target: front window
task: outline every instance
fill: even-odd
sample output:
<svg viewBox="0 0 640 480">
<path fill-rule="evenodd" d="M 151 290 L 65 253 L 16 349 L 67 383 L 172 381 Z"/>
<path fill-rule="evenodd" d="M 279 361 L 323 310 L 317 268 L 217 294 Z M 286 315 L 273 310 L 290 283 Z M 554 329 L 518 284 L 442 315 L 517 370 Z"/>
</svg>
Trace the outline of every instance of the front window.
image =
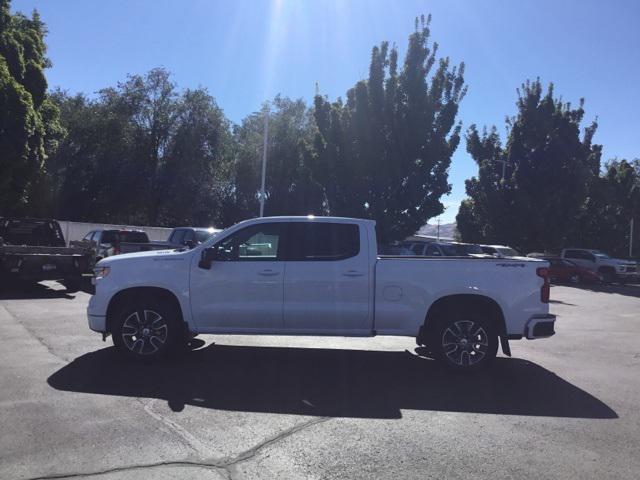
<svg viewBox="0 0 640 480">
<path fill-rule="evenodd" d="M 266 223 L 247 227 L 229 236 L 216 245 L 220 260 L 233 261 L 274 261 L 280 258 L 279 250 L 280 250 L 283 227 L 283 223 Z"/>
</svg>

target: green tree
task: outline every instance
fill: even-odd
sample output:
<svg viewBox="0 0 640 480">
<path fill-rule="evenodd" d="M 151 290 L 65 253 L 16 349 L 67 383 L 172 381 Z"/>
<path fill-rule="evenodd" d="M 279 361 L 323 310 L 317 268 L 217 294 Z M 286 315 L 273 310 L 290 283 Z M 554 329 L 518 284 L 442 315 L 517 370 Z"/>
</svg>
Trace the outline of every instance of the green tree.
<svg viewBox="0 0 640 480">
<path fill-rule="evenodd" d="M 381 242 L 399 239 L 415 232 L 431 218 L 443 212 L 441 196 L 449 192 L 448 173 L 451 157 L 459 142 L 460 125 L 455 121 L 459 105 L 467 90 L 464 84 L 464 64 L 451 68 L 449 58 L 437 59 L 438 44 L 430 44 L 429 18 L 421 17 L 416 23 L 415 32 L 410 35 L 407 52 L 402 67 L 398 68 L 398 52 L 386 42 L 373 48 L 368 79 L 359 82 L 347 92 L 346 103 L 339 99 L 332 103 L 320 95 L 315 96 L 314 111 L 318 132 L 314 143 L 317 156 L 312 168 L 313 177 L 323 186 L 327 209 L 332 214 L 376 219 Z"/>
<path fill-rule="evenodd" d="M 228 187 L 232 152 L 230 126 L 222 111 L 206 90 L 200 88 L 195 90 L 186 90 L 180 97 L 174 117 L 174 131 L 170 138 L 158 178 L 159 192 L 158 200 L 159 223 L 166 225 L 221 225 L 223 220 L 222 205 Z"/>
<path fill-rule="evenodd" d="M 203 89 L 178 91 L 165 70 L 156 69 L 143 76 L 130 76 L 127 81 L 101 91 L 98 100 L 89 100 L 81 95 L 70 97 L 63 92 L 55 92 L 54 97 L 60 108 L 62 120 L 70 133 L 51 160 L 51 178 L 56 192 L 58 217 L 76 220 L 152 225 L 217 224 L 222 215 L 222 200 L 228 185 L 230 139 L 229 124 L 213 98 Z"/>
<path fill-rule="evenodd" d="M 38 194 L 47 191 L 42 182 L 46 158 L 54 151 L 60 138 L 65 134 L 58 121 L 58 111 L 47 95 L 47 85 L 44 70 L 51 65 L 46 57 L 46 46 L 44 40 L 46 29 L 36 11 L 30 19 L 21 14 L 10 14 L 10 0 L 0 0 L 0 210 L 5 214 L 21 214 L 32 213 L 43 209 L 43 196 Z"/>
<path fill-rule="evenodd" d="M 303 101 L 276 96 L 269 106 L 269 131 L 267 151 L 268 157 L 265 186 L 267 197 L 265 208 L 265 215 L 302 215 L 323 213 L 323 193 L 321 188 L 312 176 L 312 165 L 314 161 L 313 139 L 315 127 L 311 113 Z M 226 224 L 257 216 L 259 205 L 256 195 L 260 188 L 265 109 L 246 117 L 235 130 L 235 158 L 232 174 L 232 186 L 228 200 Z"/>
<path fill-rule="evenodd" d="M 469 198 L 462 202 L 457 218 L 457 227 L 464 241 L 503 243 L 518 247 L 526 252 L 534 251 L 555 250 L 565 246 L 577 228 L 590 185 L 599 170 L 601 147 L 591 143 L 598 124 L 592 122 L 580 135 L 580 125 L 584 115 L 583 99 L 577 109 L 555 98 L 552 84 L 544 95 L 540 80 L 524 84 L 519 94 L 516 116 L 507 120 L 508 138 L 504 147 L 495 128 L 480 134 L 473 124 L 466 134 L 467 150 L 479 166 L 478 176 L 466 181 L 466 191 Z"/>
<path fill-rule="evenodd" d="M 579 219 L 579 226 L 570 242 L 581 247 L 598 249 L 620 256 L 627 256 L 629 251 L 630 220 L 634 218 L 633 251 L 636 257 L 640 252 L 640 158 L 631 161 L 614 159 L 606 163 L 602 174 L 596 177 L 590 186 L 589 195 L 585 203 L 582 214 Z"/>
</svg>

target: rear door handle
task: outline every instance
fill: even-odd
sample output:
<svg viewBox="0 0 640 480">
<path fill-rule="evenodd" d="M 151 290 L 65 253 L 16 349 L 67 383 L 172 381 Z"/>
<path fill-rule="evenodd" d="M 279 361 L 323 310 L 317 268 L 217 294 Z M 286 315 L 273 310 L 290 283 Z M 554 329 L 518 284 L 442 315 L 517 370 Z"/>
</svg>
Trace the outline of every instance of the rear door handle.
<svg viewBox="0 0 640 480">
<path fill-rule="evenodd" d="M 259 275 L 266 276 L 272 276 L 279 275 L 279 273 L 280 272 L 269 269 L 265 269 L 267 270 L 259 271 L 258 273 Z"/>
<path fill-rule="evenodd" d="M 343 276 L 352 277 L 358 277 L 363 276 L 366 274 L 364 272 L 360 272 L 355 270 L 350 270 L 343 273 Z"/>
</svg>

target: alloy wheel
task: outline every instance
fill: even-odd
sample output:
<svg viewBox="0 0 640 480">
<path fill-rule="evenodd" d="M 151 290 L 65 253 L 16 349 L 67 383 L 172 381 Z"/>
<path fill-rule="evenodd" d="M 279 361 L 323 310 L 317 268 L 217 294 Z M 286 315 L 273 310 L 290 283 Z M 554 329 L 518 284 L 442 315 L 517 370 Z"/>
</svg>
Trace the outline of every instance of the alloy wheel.
<svg viewBox="0 0 640 480">
<path fill-rule="evenodd" d="M 450 362 L 458 366 L 464 367 L 474 365 L 481 361 L 487 355 L 489 348 L 489 338 L 485 329 L 477 323 L 471 320 L 461 320 L 453 323 L 444 330 L 442 337 L 442 345 L 444 354 Z"/>
<path fill-rule="evenodd" d="M 143 356 L 155 354 L 166 343 L 168 335 L 168 325 L 164 318 L 158 313 L 152 310 L 143 309 L 145 310 L 138 310 L 130 314 L 123 323 L 121 336 L 126 347 L 132 352 Z"/>
</svg>

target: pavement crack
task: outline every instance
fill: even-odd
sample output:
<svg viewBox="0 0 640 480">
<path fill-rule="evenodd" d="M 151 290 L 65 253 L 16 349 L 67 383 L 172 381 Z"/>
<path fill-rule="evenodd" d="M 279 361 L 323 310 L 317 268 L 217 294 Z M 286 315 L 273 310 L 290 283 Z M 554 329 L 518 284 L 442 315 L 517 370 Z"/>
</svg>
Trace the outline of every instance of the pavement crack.
<svg viewBox="0 0 640 480">
<path fill-rule="evenodd" d="M 212 458 L 211 451 L 208 447 L 189 431 L 177 423 L 159 413 L 152 408 L 156 400 L 154 399 L 146 403 L 142 398 L 135 398 L 139 403 L 143 405 L 144 411 L 153 418 L 159 421 L 171 431 L 178 436 L 194 451 L 202 458 Z"/>
<path fill-rule="evenodd" d="M 62 357 L 55 352 L 53 348 L 41 337 L 34 332 L 31 328 L 27 327 L 24 323 L 20 321 L 19 317 L 15 314 L 6 306 L 1 306 L 4 310 L 13 321 L 22 327 L 26 332 L 46 349 L 48 353 L 67 365 L 70 361 Z"/>
<path fill-rule="evenodd" d="M 296 425 L 264 440 L 253 447 L 241 453 L 232 459 L 222 462 L 225 468 L 229 469 L 229 472 L 233 478 L 232 469 L 238 464 L 249 460 L 256 456 L 259 452 L 265 448 L 275 444 L 303 430 L 318 424 L 323 423 L 332 419 L 332 417 L 318 417 L 313 419 Z"/>
<path fill-rule="evenodd" d="M 205 468 L 219 471 L 229 478 L 234 478 L 234 467 L 241 463 L 249 460 L 256 456 L 260 451 L 267 447 L 275 444 L 303 430 L 329 420 L 333 417 L 319 417 L 296 425 L 262 441 L 253 447 L 243 452 L 231 459 L 223 460 L 190 460 L 190 459 L 170 461 L 166 461 L 144 464 L 137 464 L 92 471 L 81 472 L 52 474 L 28 478 L 27 480 L 46 480 L 80 478 L 104 475 L 114 473 L 172 466 L 195 467 Z"/>
<path fill-rule="evenodd" d="M 57 474 L 53 474 L 35 477 L 31 477 L 26 480 L 46 480 L 89 477 L 121 472 L 140 470 L 144 469 L 171 466 L 199 467 L 224 471 L 226 466 L 212 462 L 189 460 L 182 460 L 178 461 L 166 461 L 144 464 L 138 464 L 126 466 L 116 467 L 100 470 L 84 472 Z"/>
</svg>

